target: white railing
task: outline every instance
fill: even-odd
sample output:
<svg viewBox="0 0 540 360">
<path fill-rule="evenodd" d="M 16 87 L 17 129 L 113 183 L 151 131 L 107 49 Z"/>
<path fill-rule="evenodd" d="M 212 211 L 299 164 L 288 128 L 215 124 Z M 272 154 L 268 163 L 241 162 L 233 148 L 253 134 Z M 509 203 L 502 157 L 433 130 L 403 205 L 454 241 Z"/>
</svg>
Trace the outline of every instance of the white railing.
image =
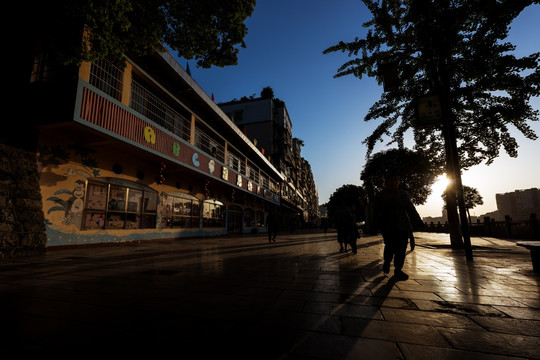
<svg viewBox="0 0 540 360">
<path fill-rule="evenodd" d="M 191 136 L 191 121 L 177 111 L 157 95 L 135 79 L 132 79 L 130 99 L 130 107 L 151 121 L 170 131 L 189 143 Z M 246 157 L 229 144 L 229 150 L 225 159 L 224 141 L 220 142 L 211 136 L 196 124 L 194 139 L 195 146 L 220 161 L 225 163 L 228 167 L 249 178 L 254 182 L 275 193 L 279 193 L 279 185 L 250 161 L 246 164 Z M 90 79 L 90 84 L 118 101 L 122 100 L 123 78 L 123 70 L 104 60 L 99 60 L 91 64 Z"/>
<path fill-rule="evenodd" d="M 223 144 L 219 143 L 213 138 L 206 133 L 203 129 L 196 125 L 195 132 L 195 146 L 202 150 L 213 157 L 222 162 L 224 162 L 225 150 Z"/>
<path fill-rule="evenodd" d="M 133 79 L 131 88 L 130 107 L 132 108 L 154 122 L 187 141 L 190 141 L 190 125 L 191 121 L 187 119 L 176 111 L 163 100 L 146 88 L 140 83 Z"/>
<path fill-rule="evenodd" d="M 123 70 L 115 66 L 111 63 L 105 60 L 99 60 L 91 64 L 90 78 L 89 79 L 90 84 L 94 86 L 115 99 L 119 101 L 121 100 L 123 83 Z"/>
</svg>

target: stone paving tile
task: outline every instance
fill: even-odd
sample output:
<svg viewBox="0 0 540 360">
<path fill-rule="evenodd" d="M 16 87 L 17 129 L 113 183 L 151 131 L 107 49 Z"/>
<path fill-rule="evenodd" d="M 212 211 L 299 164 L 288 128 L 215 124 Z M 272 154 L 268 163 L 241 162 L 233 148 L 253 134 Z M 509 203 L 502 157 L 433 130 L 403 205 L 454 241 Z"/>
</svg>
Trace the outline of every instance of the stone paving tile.
<svg viewBox="0 0 540 360">
<path fill-rule="evenodd" d="M 334 307 L 331 312 L 332 315 L 341 316 L 345 316 L 358 318 L 384 320 L 378 307 L 372 306 L 358 305 L 346 304 L 340 304 Z"/>
<path fill-rule="evenodd" d="M 321 332 L 325 333 L 340 334 L 342 333 L 342 326 L 340 318 L 336 316 L 331 316 L 318 314 L 290 312 L 284 311 L 272 310 L 270 311 L 265 311 L 257 320 L 257 324 L 260 324 L 264 327 L 268 326 L 273 327 L 280 326 L 285 326 L 293 329 L 297 329 Z"/>
<path fill-rule="evenodd" d="M 512 318 L 540 320 L 540 309 L 535 309 L 523 307 L 517 307 L 505 306 L 495 305 L 494 308 L 512 317 Z"/>
<path fill-rule="evenodd" d="M 404 299 L 419 300 L 428 300 L 439 301 L 443 298 L 437 293 L 428 292 L 424 291 L 415 291 L 405 290 L 393 289 L 388 293 L 388 297 L 400 298 Z"/>
<path fill-rule="evenodd" d="M 417 299 L 413 301 L 417 309 L 427 311 L 468 315 L 475 314 L 494 317 L 506 317 L 507 315 L 490 305 L 483 305 L 466 303 L 462 303 L 442 301 L 420 300 Z"/>
<path fill-rule="evenodd" d="M 524 298 L 517 299 L 518 302 L 524 304 L 522 305 L 528 306 L 532 308 L 540 309 L 540 297 L 539 297 L 535 299 L 522 299 Z"/>
<path fill-rule="evenodd" d="M 483 330 L 480 326 L 464 315 L 440 313 L 422 311 L 399 309 L 385 308 L 381 308 L 381 312 L 385 320 L 393 322 L 400 322 L 414 324 L 421 324 L 433 326 L 478 330 Z"/>
<path fill-rule="evenodd" d="M 510 297 L 511 294 L 507 294 L 507 296 L 482 296 L 467 294 L 448 294 L 438 293 L 438 296 L 443 300 L 448 302 L 459 303 L 479 304 L 490 305 L 517 306 L 515 307 L 523 306 L 523 303 L 517 300 Z"/>
<path fill-rule="evenodd" d="M 525 319 L 501 318 L 486 316 L 469 316 L 472 320 L 479 324 L 484 328 L 492 332 L 526 335 L 540 337 L 540 321 Z"/>
<path fill-rule="evenodd" d="M 399 346 L 406 360 L 457 360 L 455 359 L 463 360 L 525 360 L 526 358 L 517 357 L 493 354 L 488 354 L 479 352 L 467 351 L 449 348 L 443 348 L 412 344 L 404 344 L 400 343 Z"/>
<path fill-rule="evenodd" d="M 336 335 L 331 335 L 309 332 L 299 332 L 294 342 L 295 344 L 291 351 L 291 354 L 299 356 L 303 359 L 354 359 L 377 360 L 393 360 L 402 358 L 401 352 L 396 346 L 395 342 Z"/>
<path fill-rule="evenodd" d="M 449 251 L 447 235 L 422 233 L 417 236 L 418 249 L 408 254 L 404 270 L 410 274 L 410 280 L 398 282 L 381 272 L 382 242 L 380 236 L 360 238 L 358 255 L 339 254 L 334 232 L 325 236 L 321 233 L 305 234 L 281 234 L 277 244 L 268 244 L 264 235 L 197 239 L 51 251 L 45 256 L 3 260 L 0 264 L 0 308 L 12 310 L 2 318 L 2 330 L 11 329 L 2 339 L 36 355 L 86 352 L 96 356 L 108 355 L 165 357 L 195 349 L 199 358 L 232 357 L 236 359 L 442 359 L 539 359 L 539 275 L 532 273 L 529 254 L 507 240 L 473 238 L 473 243 L 491 250 L 474 251 L 474 262 L 468 262 L 461 251 Z"/>
<path fill-rule="evenodd" d="M 482 331 L 465 330 L 461 329 L 440 329 L 442 333 L 454 347 L 459 349 L 494 354 L 502 354 L 535 359 L 540 358 L 540 342 L 538 337 L 511 334 L 497 333 Z"/>
<path fill-rule="evenodd" d="M 383 340 L 435 346 L 445 347 L 451 346 L 444 336 L 432 326 L 415 324 L 409 324 L 397 322 L 374 320 L 369 321 L 364 319 L 345 317 L 343 319 L 343 333 L 346 335 L 366 338 Z"/>
</svg>

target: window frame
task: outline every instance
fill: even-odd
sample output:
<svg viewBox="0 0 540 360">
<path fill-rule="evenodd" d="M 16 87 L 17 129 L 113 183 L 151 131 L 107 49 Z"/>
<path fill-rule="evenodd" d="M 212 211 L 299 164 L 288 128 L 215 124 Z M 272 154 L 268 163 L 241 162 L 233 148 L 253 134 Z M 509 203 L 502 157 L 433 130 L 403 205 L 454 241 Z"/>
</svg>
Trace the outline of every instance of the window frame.
<svg viewBox="0 0 540 360">
<path fill-rule="evenodd" d="M 217 200 L 213 199 L 207 199 L 202 202 L 202 228 L 225 228 L 225 215 L 226 209 L 225 205 L 221 202 Z"/>
<path fill-rule="evenodd" d="M 200 200 L 191 195 L 182 193 L 168 193 L 163 195 L 163 206 L 161 220 L 161 224 L 162 228 L 172 228 L 195 229 L 200 229 L 200 210 L 201 212 Z M 169 211 L 168 206 L 172 206 Z"/>
<path fill-rule="evenodd" d="M 126 230 L 145 229 L 155 229 L 157 220 L 157 210 L 158 192 L 148 187 L 125 180 L 109 178 L 101 179 L 88 179 L 86 183 L 85 199 L 84 204 L 82 226 L 82 230 L 94 230 L 101 229 L 105 230 L 118 229 Z M 135 199 L 134 194 L 139 194 Z"/>
</svg>

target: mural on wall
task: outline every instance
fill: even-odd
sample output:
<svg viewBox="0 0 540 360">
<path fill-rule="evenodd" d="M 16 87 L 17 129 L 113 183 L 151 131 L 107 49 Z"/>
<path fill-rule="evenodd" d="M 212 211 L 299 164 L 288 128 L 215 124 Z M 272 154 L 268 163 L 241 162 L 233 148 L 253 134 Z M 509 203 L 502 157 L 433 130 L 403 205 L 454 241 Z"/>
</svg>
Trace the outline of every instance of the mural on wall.
<svg viewBox="0 0 540 360">
<path fill-rule="evenodd" d="M 53 203 L 47 210 L 47 215 L 57 211 L 62 212 L 64 216 L 60 218 L 61 223 L 65 225 L 73 225 L 80 229 L 82 221 L 82 213 L 84 206 L 85 182 L 87 178 L 100 176 L 97 161 L 89 155 L 96 150 L 73 145 L 66 150 L 59 146 L 40 146 L 38 160 L 44 183 L 48 186 L 54 186 L 59 182 L 63 182 L 67 180 L 71 185 L 67 188 L 59 189 L 51 196 L 45 200 Z M 69 164 L 71 157 L 71 153 L 80 157 L 80 165 L 76 164 Z M 63 167 L 63 176 L 56 174 L 50 170 L 51 167 L 58 168 Z M 52 225 L 50 219 L 46 218 L 46 225 Z M 49 171 L 42 171 L 47 168 Z"/>
<path fill-rule="evenodd" d="M 73 191 L 66 190 L 62 189 L 55 192 L 54 196 L 48 198 L 47 201 L 53 201 L 56 205 L 50 208 L 47 213 L 48 214 L 54 211 L 64 211 L 64 218 L 61 219 L 62 223 L 66 225 L 73 224 L 77 226 L 80 230 L 82 217 L 82 211 L 84 207 L 85 181 L 80 180 L 76 180 Z M 66 201 L 58 196 L 59 195 L 66 194 L 70 196 Z"/>
<path fill-rule="evenodd" d="M 80 162 L 82 165 L 85 177 L 91 176 L 98 177 L 100 173 L 97 162 L 97 161 L 89 155 L 97 151 L 96 150 L 76 145 L 68 145 L 68 150 L 67 150 L 60 146 L 38 145 L 38 161 L 40 168 L 39 167 L 40 172 L 44 169 L 54 165 L 56 167 L 60 165 L 68 163 L 71 159 L 71 152 L 80 157 Z M 65 175 L 74 176 L 78 170 L 73 169 L 73 171 Z"/>
</svg>

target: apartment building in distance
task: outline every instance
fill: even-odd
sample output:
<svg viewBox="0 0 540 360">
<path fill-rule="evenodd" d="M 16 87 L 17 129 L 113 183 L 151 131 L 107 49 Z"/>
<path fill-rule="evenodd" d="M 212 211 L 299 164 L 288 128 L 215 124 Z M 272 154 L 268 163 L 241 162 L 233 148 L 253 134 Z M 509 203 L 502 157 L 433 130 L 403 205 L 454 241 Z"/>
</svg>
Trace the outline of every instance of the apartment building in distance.
<svg viewBox="0 0 540 360">
<path fill-rule="evenodd" d="M 540 216 L 540 189 L 536 188 L 530 188 L 532 189 L 518 190 L 502 194 L 496 194 L 496 200 L 499 217 L 509 216 L 515 220 L 525 220 L 529 219 L 530 215 L 533 214 Z"/>
<path fill-rule="evenodd" d="M 224 103 L 218 104 L 227 115 L 241 131 L 247 137 L 257 146 L 284 178 L 281 187 L 281 204 L 290 208 L 292 213 L 297 211 L 302 213 L 302 223 L 308 226 L 317 224 L 319 220 L 318 203 L 318 194 L 309 162 L 301 156 L 301 149 L 303 141 L 293 136 L 293 125 L 284 102 L 276 98 L 262 96 L 258 98 L 244 98 Z"/>
</svg>

